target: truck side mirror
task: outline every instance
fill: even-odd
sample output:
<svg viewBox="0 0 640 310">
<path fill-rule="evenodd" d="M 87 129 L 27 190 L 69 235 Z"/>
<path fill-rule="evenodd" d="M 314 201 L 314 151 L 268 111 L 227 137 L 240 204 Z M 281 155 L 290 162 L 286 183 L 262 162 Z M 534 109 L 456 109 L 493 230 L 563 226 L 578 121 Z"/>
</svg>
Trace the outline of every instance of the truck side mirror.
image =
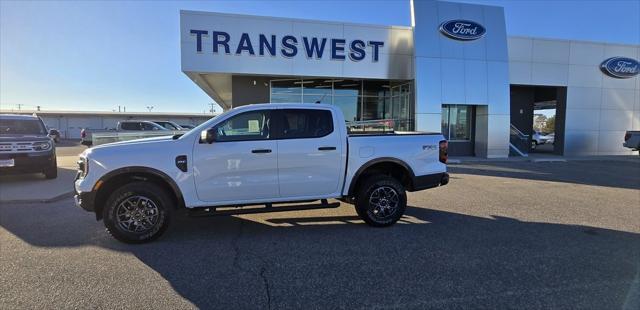
<svg viewBox="0 0 640 310">
<path fill-rule="evenodd" d="M 203 144 L 205 143 L 210 144 L 216 141 L 217 135 L 217 129 L 213 128 L 209 128 L 209 129 L 204 130 L 201 132 L 200 139 L 199 143 Z"/>
</svg>

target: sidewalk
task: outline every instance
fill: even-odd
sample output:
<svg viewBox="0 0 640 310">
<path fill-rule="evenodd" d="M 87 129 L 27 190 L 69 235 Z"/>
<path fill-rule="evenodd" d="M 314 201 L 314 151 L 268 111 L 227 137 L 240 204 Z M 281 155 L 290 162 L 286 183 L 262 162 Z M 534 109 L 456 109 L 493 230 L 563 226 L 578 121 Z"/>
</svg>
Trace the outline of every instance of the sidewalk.
<svg viewBox="0 0 640 310">
<path fill-rule="evenodd" d="M 62 198 L 71 196 L 73 192 L 73 182 L 77 169 L 77 164 L 78 156 L 57 156 L 58 166 L 58 176 L 56 179 L 48 180 L 41 174 L 7 175 L 0 176 L 0 203 L 21 202 L 44 202 L 53 201 Z"/>
<path fill-rule="evenodd" d="M 447 164 L 475 163 L 508 162 L 557 162 L 580 161 L 627 161 L 640 162 L 640 157 L 636 155 L 612 155 L 590 156 L 563 156 L 548 154 L 529 154 L 529 157 L 512 156 L 514 157 L 500 158 L 488 158 L 468 156 L 449 156 Z"/>
</svg>

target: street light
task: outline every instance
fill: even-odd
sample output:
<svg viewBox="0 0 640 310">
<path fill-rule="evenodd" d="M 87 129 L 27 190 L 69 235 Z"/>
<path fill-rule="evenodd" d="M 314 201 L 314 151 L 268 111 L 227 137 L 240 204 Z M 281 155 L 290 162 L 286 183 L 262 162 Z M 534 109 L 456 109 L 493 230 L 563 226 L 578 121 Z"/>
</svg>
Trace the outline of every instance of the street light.
<svg viewBox="0 0 640 310">
<path fill-rule="evenodd" d="M 154 107 L 155 106 L 146 106 L 146 107 L 149 111 L 150 113 L 151 111 Z"/>
</svg>

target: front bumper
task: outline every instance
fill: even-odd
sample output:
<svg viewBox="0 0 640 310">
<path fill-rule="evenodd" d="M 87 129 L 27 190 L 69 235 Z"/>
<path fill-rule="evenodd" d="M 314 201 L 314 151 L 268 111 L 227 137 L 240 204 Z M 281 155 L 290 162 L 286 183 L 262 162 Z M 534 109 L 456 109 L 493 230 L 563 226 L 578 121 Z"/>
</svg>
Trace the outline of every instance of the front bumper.
<svg viewBox="0 0 640 310">
<path fill-rule="evenodd" d="M 4 160 L 9 159 L 14 159 L 14 167 L 0 167 L 0 171 L 4 174 L 23 173 L 32 173 L 41 172 L 56 165 L 56 158 L 55 151 L 51 150 L 52 151 L 40 152 L 16 153 L 4 154 L 0 154 L 0 159 Z"/>
<path fill-rule="evenodd" d="M 640 150 L 640 147 L 634 146 L 631 145 L 626 142 L 624 142 L 623 145 L 623 147 L 629 148 L 633 150 Z"/>
<path fill-rule="evenodd" d="M 80 185 L 85 180 L 81 178 L 81 171 L 78 171 L 75 178 L 74 183 L 74 191 L 75 193 L 74 198 L 76 207 L 78 207 L 90 212 L 93 212 L 95 209 L 95 192 L 93 191 L 84 192 L 80 190 L 81 186 Z"/>
<path fill-rule="evenodd" d="M 76 207 L 86 210 L 84 211 L 93 212 L 95 211 L 95 195 L 93 192 L 77 193 L 76 191 L 76 195 L 74 197 Z"/>
</svg>

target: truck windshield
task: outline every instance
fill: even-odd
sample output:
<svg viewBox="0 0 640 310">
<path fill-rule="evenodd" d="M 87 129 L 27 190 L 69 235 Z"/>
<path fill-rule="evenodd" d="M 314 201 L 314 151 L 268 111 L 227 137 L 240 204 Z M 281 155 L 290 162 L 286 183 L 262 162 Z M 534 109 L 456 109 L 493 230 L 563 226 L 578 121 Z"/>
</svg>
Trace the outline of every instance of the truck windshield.
<svg viewBox="0 0 640 310">
<path fill-rule="evenodd" d="M 46 131 L 42 123 L 38 120 L 20 120 L 4 119 L 0 119 L 0 135 L 45 135 Z"/>
</svg>

